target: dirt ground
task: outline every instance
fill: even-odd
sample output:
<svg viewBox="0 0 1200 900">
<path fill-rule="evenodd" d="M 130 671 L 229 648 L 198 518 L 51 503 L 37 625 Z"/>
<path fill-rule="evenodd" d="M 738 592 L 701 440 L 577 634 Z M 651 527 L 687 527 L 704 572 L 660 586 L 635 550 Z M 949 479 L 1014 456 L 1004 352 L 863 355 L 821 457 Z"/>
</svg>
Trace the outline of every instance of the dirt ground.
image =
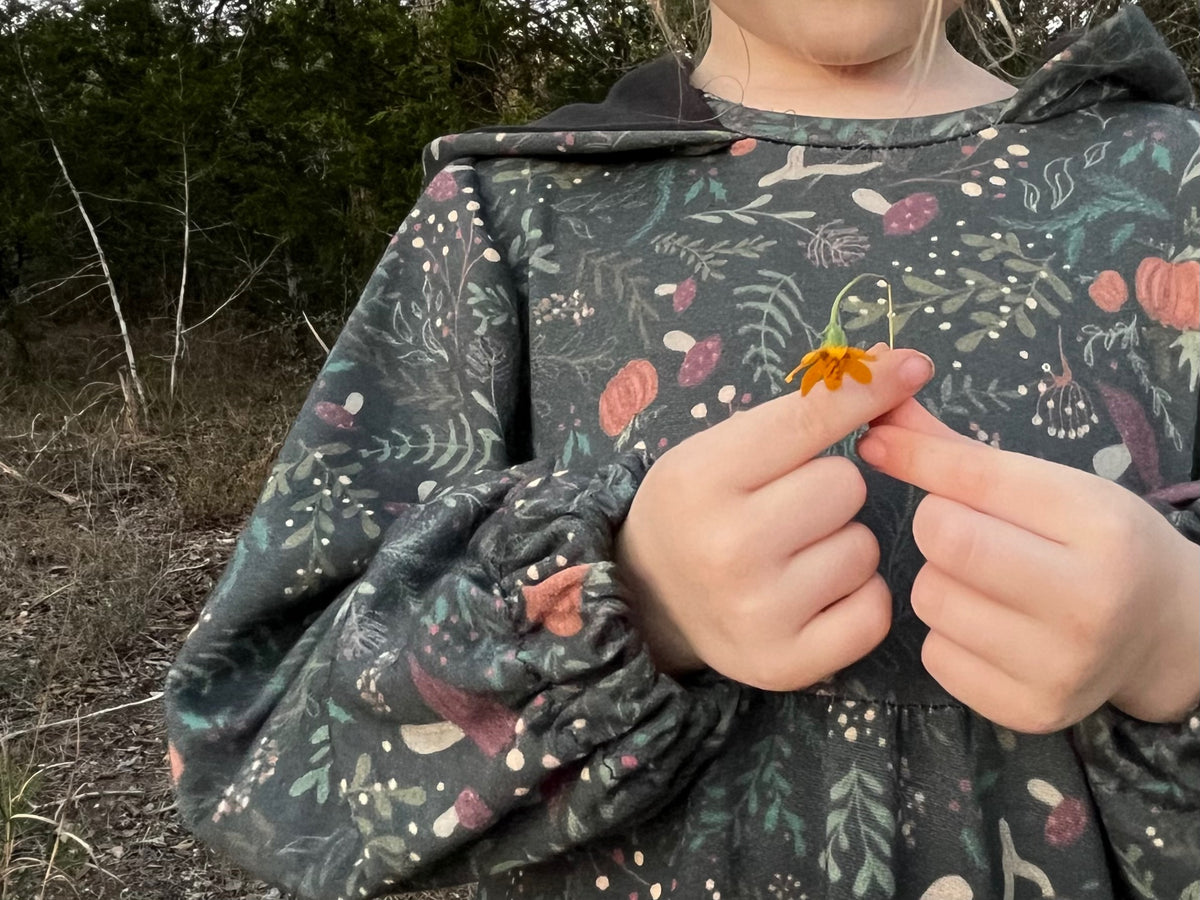
<svg viewBox="0 0 1200 900">
<path fill-rule="evenodd" d="M 0 900 L 284 900 L 286 895 L 247 876 L 198 844 L 180 824 L 167 778 L 161 694 L 165 674 L 222 568 L 280 443 L 320 365 L 320 351 L 291 347 L 281 335 L 232 327 L 195 343 L 175 402 L 168 405 L 159 372 L 146 373 L 152 409 L 139 420 L 132 417 L 115 372 L 96 371 L 88 364 L 113 346 L 113 335 L 82 323 L 36 349 L 34 371 L 0 377 L 0 842 Z M 467 900 L 474 892 L 468 887 L 409 897 L 425 900 Z"/>
</svg>

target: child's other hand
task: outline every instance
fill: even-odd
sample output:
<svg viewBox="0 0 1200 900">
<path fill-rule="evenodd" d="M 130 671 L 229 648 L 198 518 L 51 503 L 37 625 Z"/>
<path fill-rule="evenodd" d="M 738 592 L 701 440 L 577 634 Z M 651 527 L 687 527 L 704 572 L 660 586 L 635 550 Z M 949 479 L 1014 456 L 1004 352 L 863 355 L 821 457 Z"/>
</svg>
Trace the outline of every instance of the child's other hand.
<svg viewBox="0 0 1200 900">
<path fill-rule="evenodd" d="M 794 392 L 764 403 L 691 437 L 665 453 L 647 472 L 618 538 L 617 568 L 631 591 L 631 613 L 659 667 L 672 675 L 709 666 L 736 681 L 769 690 L 791 690 L 812 684 L 867 654 L 889 631 L 891 595 L 877 571 L 879 547 L 869 528 L 851 521 L 864 502 L 867 488 L 854 462 L 838 456 L 818 457 L 826 448 L 908 398 L 933 376 L 930 361 L 916 351 L 889 351 L 880 344 L 870 385 L 846 381 L 835 394 L 820 386 L 806 397 Z"/>
<path fill-rule="evenodd" d="M 912 400 L 878 420 L 858 445 L 861 457 L 880 471 L 930 492 L 917 509 L 913 529 L 916 541 L 927 560 L 912 588 L 912 608 L 931 629 L 921 653 L 927 670 L 946 690 L 985 717 L 1018 731 L 1044 733 L 1070 726 L 1108 701 L 1127 714 L 1148 721 L 1180 721 L 1200 699 L 1200 548 L 1185 539 L 1154 509 L 1130 491 L 1092 474 L 1021 454 L 997 450 L 953 432 Z"/>
</svg>

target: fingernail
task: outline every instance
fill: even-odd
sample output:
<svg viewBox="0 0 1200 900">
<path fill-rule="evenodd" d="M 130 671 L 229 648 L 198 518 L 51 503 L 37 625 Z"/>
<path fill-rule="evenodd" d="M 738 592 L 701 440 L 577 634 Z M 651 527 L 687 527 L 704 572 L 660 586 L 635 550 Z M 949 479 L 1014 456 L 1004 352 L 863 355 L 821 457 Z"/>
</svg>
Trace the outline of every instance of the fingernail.
<svg viewBox="0 0 1200 900">
<path fill-rule="evenodd" d="M 868 352 L 872 353 L 884 350 L 889 348 L 889 345 L 885 342 L 882 341 L 878 342 L 869 349 Z"/>
<path fill-rule="evenodd" d="M 934 372 L 934 365 L 932 360 L 925 354 L 915 351 L 916 355 L 909 358 L 902 363 L 899 372 L 900 379 L 908 386 L 917 387 L 925 384 L 932 379 Z"/>
</svg>

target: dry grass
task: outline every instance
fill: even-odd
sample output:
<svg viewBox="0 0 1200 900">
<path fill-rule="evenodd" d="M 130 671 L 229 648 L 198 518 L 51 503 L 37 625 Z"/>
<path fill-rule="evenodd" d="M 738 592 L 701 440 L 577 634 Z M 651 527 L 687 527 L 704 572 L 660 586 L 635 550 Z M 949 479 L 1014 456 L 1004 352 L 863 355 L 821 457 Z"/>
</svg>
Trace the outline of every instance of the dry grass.
<svg viewBox="0 0 1200 900">
<path fill-rule="evenodd" d="M 196 844 L 178 823 L 167 779 L 162 715 L 156 696 L 175 653 L 232 549 L 236 535 L 321 362 L 316 342 L 297 347 L 294 330 L 260 331 L 226 318 L 226 326 L 193 340 L 175 404 L 165 398 L 165 346 L 155 346 L 154 327 L 135 334 L 151 399 L 149 415 L 132 422 L 113 367 L 119 355 L 115 336 L 85 322 L 57 329 L 51 342 L 33 347 L 34 367 L 23 380 L 0 379 L 0 698 L 0 900 L 281 900 L 280 892 L 256 882 Z M 412 895 L 423 900 L 466 900 L 469 890 Z"/>
</svg>

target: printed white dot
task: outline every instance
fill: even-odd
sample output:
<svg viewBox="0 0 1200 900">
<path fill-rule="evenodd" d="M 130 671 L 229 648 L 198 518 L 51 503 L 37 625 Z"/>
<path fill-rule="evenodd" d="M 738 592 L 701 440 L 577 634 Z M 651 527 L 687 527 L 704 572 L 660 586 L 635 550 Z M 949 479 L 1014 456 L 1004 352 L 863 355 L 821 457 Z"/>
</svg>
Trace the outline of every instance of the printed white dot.
<svg viewBox="0 0 1200 900">
<path fill-rule="evenodd" d="M 948 321 L 944 321 L 938 325 L 939 330 L 946 331 L 951 329 L 952 323 Z"/>
<path fill-rule="evenodd" d="M 595 886 L 602 891 L 608 889 L 610 883 L 608 877 L 604 875 L 599 875 L 595 881 Z"/>
</svg>

